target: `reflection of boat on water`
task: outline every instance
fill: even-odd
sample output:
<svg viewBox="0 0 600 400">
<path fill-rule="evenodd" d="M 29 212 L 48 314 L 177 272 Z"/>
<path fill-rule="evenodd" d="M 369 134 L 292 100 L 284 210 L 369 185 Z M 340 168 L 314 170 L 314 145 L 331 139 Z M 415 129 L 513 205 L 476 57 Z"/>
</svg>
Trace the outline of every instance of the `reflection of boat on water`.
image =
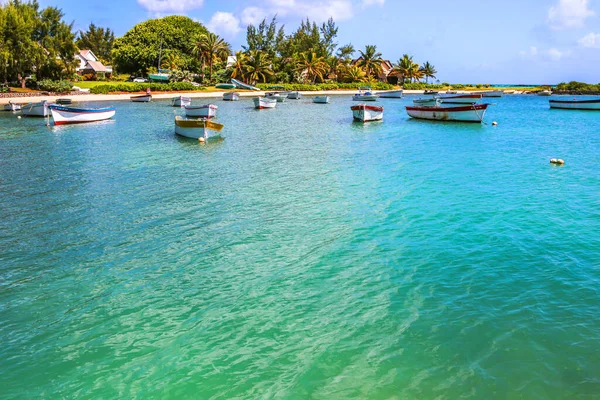
<svg viewBox="0 0 600 400">
<path fill-rule="evenodd" d="M 207 140 L 211 137 L 221 136 L 220 132 L 223 130 L 224 125 L 208 119 L 185 119 L 180 116 L 175 116 L 175 132 L 176 134 L 184 137 L 203 140 Z"/>
<path fill-rule="evenodd" d="M 236 87 L 248 90 L 251 90 L 260 91 L 260 89 L 251 85 L 247 84 L 232 78 L 231 80 L 232 82 Z"/>
<path fill-rule="evenodd" d="M 408 115 L 413 118 L 420 119 L 443 121 L 472 122 L 483 122 L 483 118 L 488 105 L 489 104 L 473 104 L 475 105 L 457 106 L 446 107 L 444 106 L 406 106 L 406 110 Z"/>
<path fill-rule="evenodd" d="M 55 125 L 59 125 L 81 123 L 94 122 L 106 120 L 112 118 L 116 112 L 114 107 L 96 108 L 79 108 L 67 107 L 59 105 L 50 105 L 49 107 Z"/>
</svg>

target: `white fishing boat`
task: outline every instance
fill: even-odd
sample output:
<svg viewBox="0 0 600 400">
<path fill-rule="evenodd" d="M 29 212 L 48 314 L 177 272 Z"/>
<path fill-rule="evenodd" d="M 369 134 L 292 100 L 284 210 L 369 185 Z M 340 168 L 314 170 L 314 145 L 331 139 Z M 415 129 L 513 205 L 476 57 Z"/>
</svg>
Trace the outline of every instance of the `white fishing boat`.
<svg viewBox="0 0 600 400">
<path fill-rule="evenodd" d="M 440 95 L 439 99 L 441 103 L 460 104 L 474 104 L 482 98 L 482 94 L 461 94 L 457 95 Z"/>
<path fill-rule="evenodd" d="M 301 99 L 302 95 L 300 92 L 296 91 L 293 91 L 288 93 L 288 99 L 295 99 L 293 100 Z"/>
<path fill-rule="evenodd" d="M 223 100 L 226 101 L 238 101 L 239 99 L 239 93 L 235 92 L 228 92 L 223 94 Z"/>
<path fill-rule="evenodd" d="M 260 91 L 260 89 L 251 85 L 247 84 L 232 78 L 231 81 L 235 86 L 242 89 L 251 90 Z"/>
<path fill-rule="evenodd" d="M 365 87 L 361 87 L 363 88 L 359 88 L 359 93 L 353 95 L 352 100 L 355 101 L 376 101 L 379 96 L 377 94 L 373 94 L 371 90 L 371 88 Z"/>
<path fill-rule="evenodd" d="M 257 97 L 253 99 L 254 103 L 256 109 L 260 109 L 275 108 L 277 104 L 277 99 L 271 98 L 261 97 Z"/>
<path fill-rule="evenodd" d="M 433 106 L 438 105 L 440 104 L 439 99 L 439 97 L 433 97 L 429 98 L 424 98 L 414 99 L 412 103 L 416 106 Z"/>
<path fill-rule="evenodd" d="M 205 141 L 212 137 L 220 136 L 220 132 L 223 130 L 224 125 L 208 119 L 185 119 L 180 116 L 175 116 L 175 133 L 178 135 L 189 138 L 198 139 L 202 141 Z"/>
<path fill-rule="evenodd" d="M 391 91 L 379 92 L 376 94 L 381 98 L 403 98 L 403 90 L 389 90 Z"/>
<path fill-rule="evenodd" d="M 21 110 L 21 105 L 19 104 L 14 103 L 11 101 L 9 101 L 9 103 L 4 105 L 4 110 L 7 111 L 17 111 Z"/>
<path fill-rule="evenodd" d="M 352 106 L 350 107 L 352 111 L 354 119 L 363 122 L 375 121 L 383 119 L 383 115 L 384 109 L 382 106 L 374 106 L 363 104 Z"/>
<path fill-rule="evenodd" d="M 152 98 L 153 97 L 149 94 L 143 94 L 145 95 L 141 95 L 131 96 L 130 99 L 133 102 L 150 102 Z"/>
<path fill-rule="evenodd" d="M 191 106 L 193 105 L 184 106 L 186 116 L 194 118 L 212 118 L 216 117 L 218 106 L 211 104 L 205 104 L 207 105 Z"/>
<path fill-rule="evenodd" d="M 540 96 L 552 96 L 552 91 L 550 90 L 541 90 L 543 91 L 539 91 L 538 94 Z"/>
<path fill-rule="evenodd" d="M 287 93 L 281 92 L 267 92 L 264 97 L 272 99 L 276 99 L 277 102 L 284 103 L 287 98 Z"/>
<path fill-rule="evenodd" d="M 41 102 L 33 103 L 29 103 L 21 107 L 21 112 L 22 110 L 23 115 L 28 116 L 47 117 L 49 114 L 48 104 L 46 100 L 42 100 Z"/>
<path fill-rule="evenodd" d="M 313 99 L 313 103 L 322 104 L 328 104 L 330 101 L 330 96 L 314 96 Z"/>
<path fill-rule="evenodd" d="M 178 96 L 173 98 L 172 99 L 172 106 L 175 107 L 182 107 L 191 105 L 191 98 L 189 97 L 182 96 Z"/>
<path fill-rule="evenodd" d="M 501 90 L 489 90 L 491 91 L 486 91 L 480 92 L 477 94 L 481 94 L 483 98 L 498 98 L 502 97 L 504 92 Z"/>
<path fill-rule="evenodd" d="M 116 112 L 114 107 L 98 108 L 77 108 L 58 105 L 50 105 L 49 107 L 55 125 L 59 125 L 80 123 L 93 122 L 105 120 L 112 118 Z"/>
<path fill-rule="evenodd" d="M 413 118 L 422 119 L 444 121 L 473 122 L 483 122 L 483 118 L 488 105 L 489 104 L 473 104 L 475 105 L 457 106 L 446 107 L 444 106 L 406 106 L 406 110 L 408 115 Z"/>
<path fill-rule="evenodd" d="M 574 99 L 572 100 L 549 100 L 550 108 L 562 109 L 581 110 L 600 110 L 600 97 L 599 99 L 581 100 Z"/>
</svg>

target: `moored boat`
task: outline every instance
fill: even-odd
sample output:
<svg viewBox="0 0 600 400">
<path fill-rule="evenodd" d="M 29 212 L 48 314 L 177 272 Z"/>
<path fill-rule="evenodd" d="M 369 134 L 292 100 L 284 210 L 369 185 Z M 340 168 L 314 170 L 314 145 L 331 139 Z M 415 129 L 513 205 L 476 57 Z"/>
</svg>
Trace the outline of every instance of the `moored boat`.
<svg viewBox="0 0 600 400">
<path fill-rule="evenodd" d="M 581 100 L 574 99 L 572 100 L 549 100 L 550 108 L 562 109 L 583 110 L 600 110 L 600 97 L 599 99 Z"/>
<path fill-rule="evenodd" d="M 21 105 L 19 104 L 13 103 L 10 99 L 9 103 L 5 104 L 4 106 L 4 110 L 7 111 L 17 111 L 21 110 Z"/>
<path fill-rule="evenodd" d="M 205 104 L 207 105 L 194 106 L 190 105 L 184 106 L 185 112 L 187 117 L 198 118 L 212 118 L 216 117 L 218 106 L 211 104 Z"/>
<path fill-rule="evenodd" d="M 172 99 L 172 106 L 175 107 L 182 107 L 191 105 L 191 98 L 189 97 L 181 96 L 177 96 L 173 98 Z"/>
<path fill-rule="evenodd" d="M 278 102 L 283 103 L 287 98 L 287 93 L 279 92 L 269 92 L 264 94 L 266 98 L 274 99 Z"/>
<path fill-rule="evenodd" d="M 382 120 L 383 116 L 384 108 L 381 106 L 374 106 L 363 104 L 352 106 L 350 107 L 352 111 L 354 119 L 363 122 L 367 122 L 371 121 Z"/>
<path fill-rule="evenodd" d="M 288 93 L 288 99 L 299 99 L 303 96 L 302 95 L 300 92 L 296 91 L 293 91 Z"/>
<path fill-rule="evenodd" d="M 232 83 L 220 83 L 216 85 L 215 88 L 222 89 L 232 89 L 236 88 L 236 85 Z"/>
<path fill-rule="evenodd" d="M 260 91 L 260 89 L 251 85 L 247 84 L 232 78 L 231 81 L 237 88 L 240 88 L 250 90 Z"/>
<path fill-rule="evenodd" d="M 41 102 L 33 103 L 29 103 L 21 107 L 23 115 L 28 116 L 47 117 L 49 114 L 48 104 L 46 100 L 42 100 Z"/>
<path fill-rule="evenodd" d="M 482 98 L 482 94 L 460 94 L 458 95 L 443 95 L 439 97 L 440 102 L 444 103 L 459 104 L 474 104 Z"/>
<path fill-rule="evenodd" d="M 541 90 L 543 91 L 539 91 L 538 94 L 540 96 L 552 96 L 552 91 L 550 90 Z"/>
<path fill-rule="evenodd" d="M 223 94 L 223 100 L 226 101 L 238 101 L 239 99 L 239 93 L 235 92 L 228 92 Z"/>
<path fill-rule="evenodd" d="M 390 90 L 392 91 L 378 92 L 377 94 L 379 97 L 384 98 L 403 98 L 403 90 Z"/>
<path fill-rule="evenodd" d="M 61 105 L 67 105 L 72 104 L 72 100 L 68 98 L 58 98 L 55 103 Z"/>
<path fill-rule="evenodd" d="M 360 89 L 359 87 L 359 91 L 357 94 L 353 95 L 352 100 L 355 101 L 377 101 L 378 96 L 377 94 L 373 94 L 371 88 L 367 87 L 361 87 Z"/>
<path fill-rule="evenodd" d="M 253 99 L 254 103 L 256 109 L 260 109 L 275 108 L 277 104 L 277 99 L 273 98 L 261 97 L 257 97 Z"/>
<path fill-rule="evenodd" d="M 408 115 L 413 118 L 422 119 L 444 121 L 473 122 L 482 122 L 488 104 L 473 104 L 473 105 L 446 107 L 442 106 L 406 106 L 406 110 Z"/>
<path fill-rule="evenodd" d="M 313 103 L 322 104 L 328 104 L 330 101 L 330 97 L 328 96 L 314 96 L 313 99 Z"/>
<path fill-rule="evenodd" d="M 485 98 L 501 98 L 504 92 L 501 90 L 492 90 L 488 91 L 478 92 Z"/>
<path fill-rule="evenodd" d="M 432 97 L 430 98 L 424 98 L 414 99 L 413 102 L 416 106 L 432 106 L 439 105 L 439 98 L 437 97 Z"/>
<path fill-rule="evenodd" d="M 59 125 L 92 122 L 100 121 L 112 118 L 116 112 L 114 107 L 98 108 L 81 108 L 67 107 L 59 105 L 50 105 L 49 107 L 55 125 Z"/>
<path fill-rule="evenodd" d="M 149 94 L 143 94 L 145 95 L 141 95 L 131 96 L 130 99 L 133 102 L 150 102 L 152 98 L 153 97 Z"/>
<path fill-rule="evenodd" d="M 181 136 L 195 139 L 206 140 L 210 137 L 220 136 L 220 132 L 223 130 L 224 125 L 208 119 L 185 119 L 180 116 L 175 116 L 175 133 Z"/>
</svg>

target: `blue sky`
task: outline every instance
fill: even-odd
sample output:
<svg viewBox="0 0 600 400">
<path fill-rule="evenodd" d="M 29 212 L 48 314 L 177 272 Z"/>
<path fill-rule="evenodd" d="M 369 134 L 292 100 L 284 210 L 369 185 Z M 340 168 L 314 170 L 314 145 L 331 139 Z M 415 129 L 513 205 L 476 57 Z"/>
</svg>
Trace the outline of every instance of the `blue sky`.
<svg viewBox="0 0 600 400">
<path fill-rule="evenodd" d="M 40 0 L 42 6 L 52 5 L 64 9 L 67 21 L 75 20 L 75 29 L 85 29 L 90 22 L 113 29 L 119 37 L 134 25 L 147 19 L 174 14 L 186 15 L 203 23 L 230 42 L 235 50 L 245 43 L 245 29 L 248 23 L 256 23 L 277 13 L 279 21 L 286 25 L 286 33 L 291 33 L 305 16 L 322 22 L 332 15 L 339 27 L 338 40 L 339 45 L 352 43 L 357 49 L 375 43 L 385 58 L 395 62 L 406 52 L 418 62 L 430 61 L 437 68 L 439 80 L 455 83 L 557 83 L 561 81 L 579 80 L 594 83 L 600 83 L 600 0 L 429 0 L 423 3 L 403 0 L 147 0 L 126 0 L 116 3 L 103 0 Z"/>
</svg>

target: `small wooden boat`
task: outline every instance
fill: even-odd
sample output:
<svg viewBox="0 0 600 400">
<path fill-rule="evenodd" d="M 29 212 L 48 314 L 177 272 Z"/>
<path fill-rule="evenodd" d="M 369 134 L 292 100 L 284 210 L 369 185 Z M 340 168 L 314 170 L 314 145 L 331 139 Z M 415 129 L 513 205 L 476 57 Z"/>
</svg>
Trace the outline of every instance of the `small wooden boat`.
<svg viewBox="0 0 600 400">
<path fill-rule="evenodd" d="M 425 90 L 423 94 L 426 95 L 434 95 L 434 96 L 439 94 L 439 91 L 429 90 Z"/>
<path fill-rule="evenodd" d="M 474 104 L 472 105 L 448 107 L 440 106 L 427 107 L 419 106 L 406 106 L 407 113 L 411 118 L 422 119 L 444 121 L 475 122 L 482 122 L 488 104 Z"/>
<path fill-rule="evenodd" d="M 172 106 L 175 107 L 182 107 L 191 105 L 191 98 L 189 97 L 182 96 L 178 96 L 173 98 L 172 99 Z"/>
<path fill-rule="evenodd" d="M 562 109 L 583 110 L 600 110 L 600 99 L 582 100 L 578 100 L 574 99 L 572 100 L 549 100 L 550 108 Z"/>
<path fill-rule="evenodd" d="M 330 101 L 330 97 L 328 96 L 314 96 L 313 99 L 313 103 L 322 104 L 328 104 Z"/>
<path fill-rule="evenodd" d="M 360 88 L 359 89 L 359 93 L 353 95 L 352 100 L 355 101 L 377 101 L 378 95 L 372 93 L 371 88 L 366 87 L 362 87 Z"/>
<path fill-rule="evenodd" d="M 438 98 L 442 103 L 463 104 L 474 104 L 482 98 L 482 94 L 462 94 L 458 95 L 443 95 Z"/>
<path fill-rule="evenodd" d="M 378 92 L 377 94 L 379 97 L 384 98 L 403 98 L 403 90 L 390 90 L 392 91 Z"/>
<path fill-rule="evenodd" d="M 93 122 L 105 120 L 112 118 L 116 112 L 114 107 L 98 108 L 81 108 L 67 107 L 59 105 L 50 105 L 49 108 L 55 125 L 59 125 L 79 123 Z"/>
<path fill-rule="evenodd" d="M 223 94 L 223 100 L 226 101 L 238 101 L 239 99 L 239 93 L 235 92 L 228 92 Z"/>
<path fill-rule="evenodd" d="M 153 97 L 149 94 L 143 94 L 145 95 L 141 95 L 131 96 L 130 99 L 133 102 L 150 102 L 152 98 Z"/>
<path fill-rule="evenodd" d="M 382 106 L 374 106 L 363 104 L 352 106 L 350 107 L 353 113 L 353 118 L 358 121 L 365 122 L 374 121 L 383 119 L 383 115 L 384 109 Z"/>
<path fill-rule="evenodd" d="M 68 105 L 72 104 L 72 100 L 68 98 L 58 98 L 55 103 L 61 105 Z"/>
<path fill-rule="evenodd" d="M 205 104 L 207 105 L 194 106 L 190 105 L 184 106 L 185 112 L 187 117 L 198 118 L 212 118 L 216 117 L 218 106 L 211 104 Z"/>
<path fill-rule="evenodd" d="M 251 85 L 247 84 L 232 78 L 231 81 L 237 88 L 243 88 L 241 89 L 251 90 L 260 91 L 260 89 Z"/>
<path fill-rule="evenodd" d="M 215 87 L 219 89 L 232 89 L 236 88 L 236 85 L 232 83 L 220 83 L 215 86 Z"/>
<path fill-rule="evenodd" d="M 492 90 L 488 91 L 479 92 L 480 95 L 481 94 L 483 98 L 498 98 L 502 97 L 504 92 L 500 90 Z"/>
<path fill-rule="evenodd" d="M 438 97 L 434 97 L 430 98 L 423 98 L 415 99 L 413 100 L 413 104 L 417 106 L 435 106 L 440 104 L 439 99 Z"/>
<path fill-rule="evenodd" d="M 194 139 L 207 140 L 211 137 L 219 136 L 224 126 L 224 125 L 213 121 L 209 119 L 185 119 L 180 116 L 175 116 L 175 133 L 181 136 Z"/>
<path fill-rule="evenodd" d="M 290 99 L 301 99 L 302 95 L 300 92 L 296 91 L 291 91 L 293 92 L 289 92 L 287 98 Z"/>
<path fill-rule="evenodd" d="M 253 99 L 254 103 L 256 109 L 260 109 L 275 108 L 277 104 L 277 99 L 273 98 L 261 97 L 257 97 Z"/>
<path fill-rule="evenodd" d="M 4 105 L 4 111 L 17 111 L 21 110 L 21 105 L 19 104 L 13 103 L 10 99 L 9 103 Z"/>
<path fill-rule="evenodd" d="M 543 91 L 539 91 L 538 94 L 540 96 L 552 96 L 552 91 L 550 90 L 541 90 Z"/>
<path fill-rule="evenodd" d="M 42 100 L 41 102 L 33 103 L 29 103 L 21 107 L 22 113 L 26 116 L 47 117 L 49 114 L 48 104 L 46 100 Z"/>
<path fill-rule="evenodd" d="M 287 98 L 287 93 L 283 92 L 269 92 L 265 93 L 265 95 L 266 98 L 276 99 L 277 102 L 284 103 Z"/>
</svg>

